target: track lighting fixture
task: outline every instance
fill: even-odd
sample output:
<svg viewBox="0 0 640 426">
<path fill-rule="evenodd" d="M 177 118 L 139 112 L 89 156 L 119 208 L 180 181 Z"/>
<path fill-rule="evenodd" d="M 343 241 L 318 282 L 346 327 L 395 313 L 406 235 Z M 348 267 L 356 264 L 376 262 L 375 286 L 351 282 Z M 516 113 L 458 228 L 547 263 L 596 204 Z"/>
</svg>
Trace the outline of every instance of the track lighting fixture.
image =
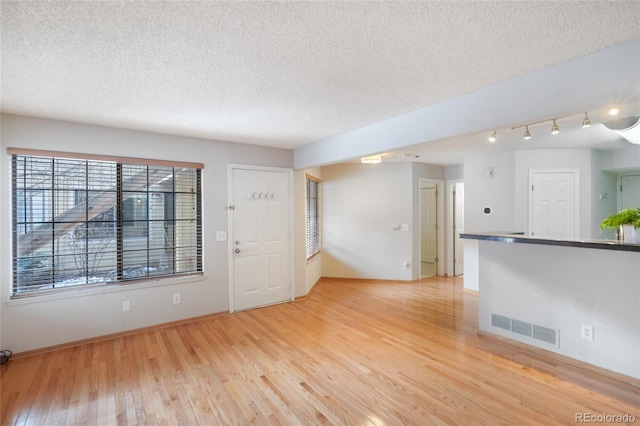
<svg viewBox="0 0 640 426">
<path fill-rule="evenodd" d="M 568 116 L 561 117 L 557 117 L 553 119 L 543 120 L 526 124 L 518 125 L 520 126 L 511 127 L 511 130 L 519 129 L 524 127 L 525 129 L 523 139 L 528 140 L 532 138 L 531 133 L 529 130 L 529 125 L 535 125 L 547 122 L 553 122 L 551 130 L 551 134 L 555 135 L 559 133 L 560 129 L 557 123 L 557 119 L 558 120 L 570 117 Z M 590 127 L 592 123 L 588 116 L 588 112 L 584 112 L 584 118 L 582 121 L 582 128 Z M 502 130 L 499 129 L 492 132 L 488 139 L 491 142 L 495 142 L 497 138 L 497 133 Z M 619 109 L 615 107 L 610 109 L 609 114 L 614 115 L 618 114 Z"/>
</svg>

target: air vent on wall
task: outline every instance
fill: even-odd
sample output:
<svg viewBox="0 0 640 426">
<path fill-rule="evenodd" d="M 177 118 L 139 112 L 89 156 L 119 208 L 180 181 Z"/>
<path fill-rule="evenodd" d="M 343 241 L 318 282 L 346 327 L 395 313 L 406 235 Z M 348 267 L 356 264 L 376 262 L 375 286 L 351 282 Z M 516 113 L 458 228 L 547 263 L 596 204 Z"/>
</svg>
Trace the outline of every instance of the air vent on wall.
<svg viewBox="0 0 640 426">
<path fill-rule="evenodd" d="M 553 345 L 558 346 L 558 342 L 559 330 L 549 328 L 533 324 L 523 321 L 496 314 L 492 314 L 491 321 L 492 326 L 497 328 L 545 342 Z"/>
</svg>

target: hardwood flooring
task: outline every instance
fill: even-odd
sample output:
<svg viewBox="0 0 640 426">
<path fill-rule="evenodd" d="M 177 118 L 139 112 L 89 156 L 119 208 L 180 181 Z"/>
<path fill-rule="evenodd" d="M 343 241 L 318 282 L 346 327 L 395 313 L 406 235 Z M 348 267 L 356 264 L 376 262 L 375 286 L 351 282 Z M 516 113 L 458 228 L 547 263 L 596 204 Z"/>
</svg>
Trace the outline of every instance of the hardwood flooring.
<svg viewBox="0 0 640 426">
<path fill-rule="evenodd" d="M 604 374 L 601 370 L 512 344 L 477 336 L 477 294 L 463 290 L 461 278 L 437 278 L 411 283 L 322 279 L 308 299 L 234 314 L 222 314 L 187 323 L 12 360 L 0 368 L 1 404 L 0 425 L 240 425 L 249 424 L 418 425 L 463 424 L 478 425 L 575 424 L 577 412 L 595 415 L 633 415 L 640 424 L 640 389 L 636 380 Z"/>
</svg>

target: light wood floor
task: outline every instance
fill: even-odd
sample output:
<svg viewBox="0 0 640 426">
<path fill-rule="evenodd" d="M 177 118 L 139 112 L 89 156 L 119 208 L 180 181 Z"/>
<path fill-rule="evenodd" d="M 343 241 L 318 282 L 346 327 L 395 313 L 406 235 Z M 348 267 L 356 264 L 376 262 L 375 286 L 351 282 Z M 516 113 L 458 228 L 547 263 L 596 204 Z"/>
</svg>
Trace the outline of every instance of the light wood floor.
<svg viewBox="0 0 640 426">
<path fill-rule="evenodd" d="M 306 300 L 233 314 L 224 314 L 188 323 L 23 358 L 15 358 L 1 367 L 1 424 L 120 425 L 332 424 L 336 425 L 541 424 L 575 424 L 576 413 L 616 415 L 630 413 L 640 422 L 640 389 L 637 381 L 617 381 L 597 369 L 580 366 L 477 335 L 477 295 L 463 290 L 461 279 L 434 278 L 415 283 L 389 283 L 324 279 Z"/>
</svg>

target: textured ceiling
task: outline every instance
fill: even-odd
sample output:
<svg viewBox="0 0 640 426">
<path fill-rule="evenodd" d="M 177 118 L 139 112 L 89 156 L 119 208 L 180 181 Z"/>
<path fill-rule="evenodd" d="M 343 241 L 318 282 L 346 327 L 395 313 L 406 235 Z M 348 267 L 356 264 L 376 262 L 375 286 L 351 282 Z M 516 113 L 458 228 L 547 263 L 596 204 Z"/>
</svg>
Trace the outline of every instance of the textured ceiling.
<svg viewBox="0 0 640 426">
<path fill-rule="evenodd" d="M 563 1 L 505 2 L 158 2 L 62 1 L 58 2 L 2 1 L 1 32 L 1 106 L 3 112 L 261 145 L 294 148 L 384 120 L 626 41 L 640 36 L 640 2 Z"/>
</svg>

